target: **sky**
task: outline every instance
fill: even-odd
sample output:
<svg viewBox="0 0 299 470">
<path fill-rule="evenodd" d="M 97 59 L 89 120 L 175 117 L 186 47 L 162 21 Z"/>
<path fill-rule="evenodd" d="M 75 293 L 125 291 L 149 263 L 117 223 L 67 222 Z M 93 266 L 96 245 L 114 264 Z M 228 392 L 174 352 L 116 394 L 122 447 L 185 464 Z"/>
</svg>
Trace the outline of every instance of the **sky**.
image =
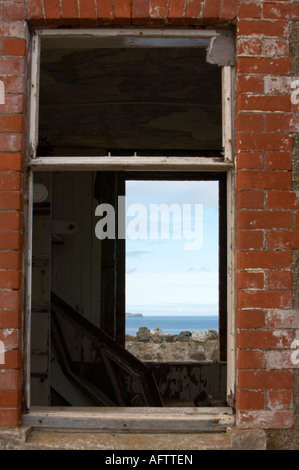
<svg viewBox="0 0 299 470">
<path fill-rule="evenodd" d="M 218 181 L 126 181 L 126 188 L 126 311 L 132 313 L 141 313 L 145 315 L 217 315 L 218 311 L 218 212 Z M 175 210 L 175 218 L 159 217 L 156 208 L 162 203 Z"/>
</svg>

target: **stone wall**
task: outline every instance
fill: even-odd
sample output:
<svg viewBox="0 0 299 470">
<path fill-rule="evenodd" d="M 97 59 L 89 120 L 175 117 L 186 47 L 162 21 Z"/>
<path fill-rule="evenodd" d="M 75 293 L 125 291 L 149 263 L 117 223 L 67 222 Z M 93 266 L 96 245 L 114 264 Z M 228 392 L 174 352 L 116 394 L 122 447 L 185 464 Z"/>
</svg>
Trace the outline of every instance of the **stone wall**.
<svg viewBox="0 0 299 470">
<path fill-rule="evenodd" d="M 213 363 L 218 362 L 218 334 L 216 330 L 209 330 L 208 332 L 200 331 L 188 332 L 190 331 L 183 331 L 177 335 L 169 334 L 164 334 L 160 329 L 150 330 L 146 327 L 140 327 L 136 336 L 126 335 L 126 349 L 136 357 L 144 362 L 164 362 L 173 363 L 171 362 Z"/>
</svg>

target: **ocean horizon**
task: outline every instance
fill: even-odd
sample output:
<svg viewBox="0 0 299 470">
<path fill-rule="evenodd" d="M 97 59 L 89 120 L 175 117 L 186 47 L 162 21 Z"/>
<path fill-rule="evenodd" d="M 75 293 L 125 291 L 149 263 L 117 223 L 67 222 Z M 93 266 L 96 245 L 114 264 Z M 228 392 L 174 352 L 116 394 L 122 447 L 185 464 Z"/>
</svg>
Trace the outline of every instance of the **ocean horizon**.
<svg viewBox="0 0 299 470">
<path fill-rule="evenodd" d="M 218 315 L 180 316 L 154 316 L 147 315 L 140 317 L 126 317 L 126 333 L 135 337 L 139 327 L 148 327 L 150 330 L 160 328 L 164 334 L 178 334 L 182 331 L 190 331 L 191 333 L 194 331 L 207 331 L 212 328 L 218 332 L 219 327 L 218 322 Z"/>
</svg>

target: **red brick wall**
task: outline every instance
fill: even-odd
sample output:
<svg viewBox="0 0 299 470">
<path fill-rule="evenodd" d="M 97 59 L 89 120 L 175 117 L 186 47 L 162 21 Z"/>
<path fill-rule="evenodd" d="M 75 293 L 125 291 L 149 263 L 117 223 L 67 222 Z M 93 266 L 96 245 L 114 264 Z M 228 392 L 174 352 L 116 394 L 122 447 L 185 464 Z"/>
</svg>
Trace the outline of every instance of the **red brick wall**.
<svg viewBox="0 0 299 470">
<path fill-rule="evenodd" d="M 0 426 L 17 426 L 21 419 L 22 349 L 22 237 L 23 230 L 22 176 L 26 137 L 26 77 L 28 58 L 26 54 L 26 34 L 27 20 L 31 26 L 56 26 L 66 25 L 99 27 L 113 25 L 175 26 L 236 24 L 237 34 L 236 97 L 236 153 L 237 175 L 236 181 L 237 229 L 236 263 L 237 277 L 237 397 L 236 406 L 238 423 L 267 428 L 287 428 L 293 426 L 293 371 L 296 366 L 290 360 L 292 342 L 299 324 L 298 311 L 293 310 L 292 295 L 292 250 L 299 250 L 299 233 L 298 200 L 292 189 L 292 132 L 298 131 L 298 107 L 290 102 L 291 82 L 289 59 L 289 22 L 299 20 L 299 5 L 287 0 L 257 2 L 245 0 L 0 0 L 0 79 L 5 83 L 5 104 L 0 104 L 0 339 L 6 344 L 5 364 L 0 366 Z"/>
</svg>

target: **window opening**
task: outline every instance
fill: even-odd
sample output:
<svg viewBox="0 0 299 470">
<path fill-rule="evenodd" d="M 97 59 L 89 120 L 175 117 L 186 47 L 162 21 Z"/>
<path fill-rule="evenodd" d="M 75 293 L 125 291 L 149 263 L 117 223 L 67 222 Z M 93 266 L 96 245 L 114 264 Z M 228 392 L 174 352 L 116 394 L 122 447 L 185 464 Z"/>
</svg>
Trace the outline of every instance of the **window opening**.
<svg viewBox="0 0 299 470">
<path fill-rule="evenodd" d="M 59 171 L 59 166 L 52 172 L 34 172 L 32 284 L 31 323 L 31 405 L 110 406 L 170 406 L 172 397 L 162 397 L 165 384 L 156 379 L 157 371 L 145 361 L 134 360 L 126 347 L 126 319 L 125 286 L 129 286 L 129 260 L 124 237 L 99 240 L 96 236 L 96 208 L 103 203 L 117 208 L 118 199 L 128 194 L 135 183 L 163 186 L 163 182 L 214 185 L 214 193 L 218 195 L 218 224 L 213 233 L 218 239 L 214 263 L 218 264 L 217 279 L 214 288 L 218 287 L 217 310 L 219 345 L 217 360 L 202 364 L 196 385 L 199 396 L 189 389 L 188 401 L 182 389 L 185 363 L 177 371 L 177 390 L 174 398 L 197 406 L 212 405 L 207 393 L 213 389 L 213 396 L 225 401 L 226 383 L 226 270 L 227 266 L 226 243 L 226 173 L 142 172 L 121 172 L 121 163 L 118 171 Z M 146 157 L 163 156 L 202 157 L 223 160 L 222 135 L 221 68 L 206 62 L 205 47 L 178 47 L 177 42 L 169 47 L 120 47 L 83 45 L 80 51 L 64 38 L 60 43 L 42 42 L 40 73 L 39 130 L 38 157 L 111 156 L 131 156 Z M 194 377 L 194 362 L 188 373 L 190 386 Z M 116 231 L 120 230 L 116 208 Z M 189 275 L 197 268 L 190 266 Z M 161 375 L 168 376 L 164 368 Z"/>
</svg>

